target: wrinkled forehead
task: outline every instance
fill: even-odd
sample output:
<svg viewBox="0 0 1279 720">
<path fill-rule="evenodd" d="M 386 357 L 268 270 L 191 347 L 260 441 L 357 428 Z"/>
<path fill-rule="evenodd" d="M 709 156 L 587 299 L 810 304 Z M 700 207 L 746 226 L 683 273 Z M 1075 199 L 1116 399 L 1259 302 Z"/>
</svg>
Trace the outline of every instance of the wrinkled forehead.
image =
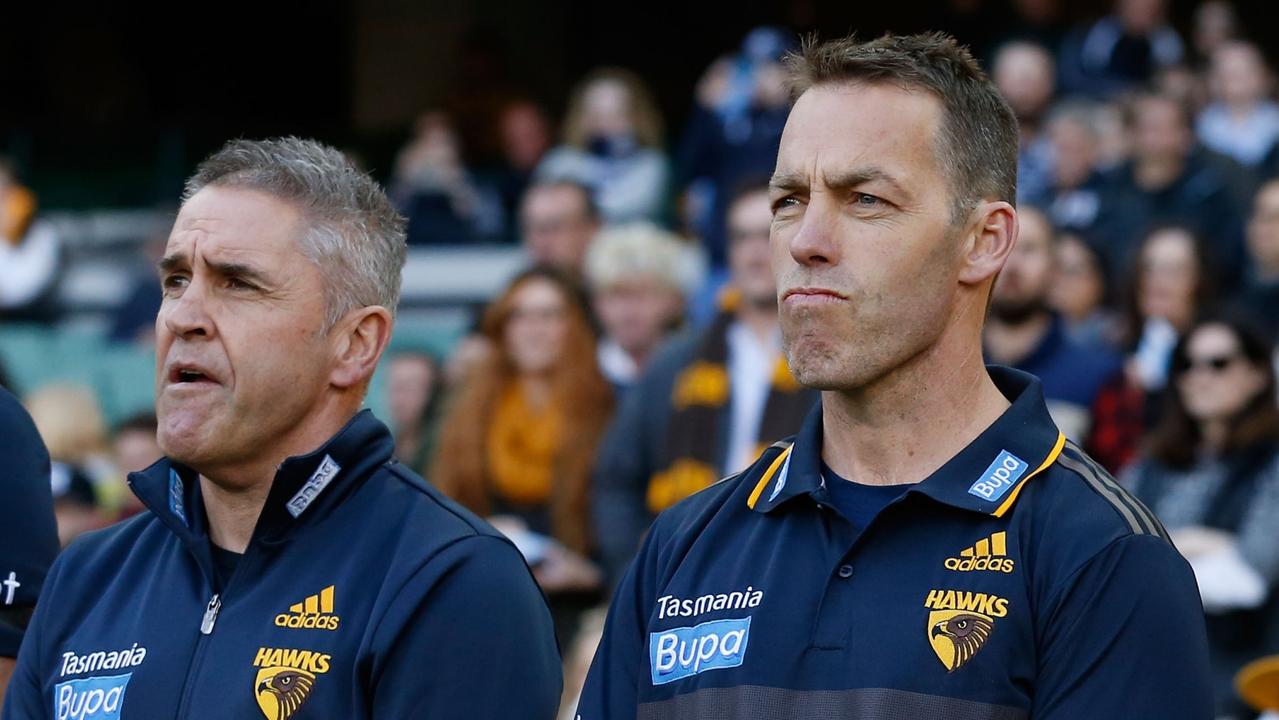
<svg viewBox="0 0 1279 720">
<path fill-rule="evenodd" d="M 165 256 L 184 255 L 193 260 L 196 255 L 275 257 L 283 261 L 302 254 L 300 239 L 304 226 L 301 214 L 293 204 L 264 192 L 251 189 L 213 186 L 202 189 L 184 203 L 178 214 L 166 244 Z"/>
<path fill-rule="evenodd" d="M 934 94 L 922 89 L 914 90 L 887 83 L 842 82 L 819 84 L 805 91 L 796 102 L 784 130 L 778 156 L 777 175 L 796 175 L 817 182 L 825 176 L 843 174 L 853 167 L 873 166 L 903 181 L 913 183 L 927 182 L 929 177 L 944 184 L 936 150 L 942 110 L 941 102 Z"/>
</svg>

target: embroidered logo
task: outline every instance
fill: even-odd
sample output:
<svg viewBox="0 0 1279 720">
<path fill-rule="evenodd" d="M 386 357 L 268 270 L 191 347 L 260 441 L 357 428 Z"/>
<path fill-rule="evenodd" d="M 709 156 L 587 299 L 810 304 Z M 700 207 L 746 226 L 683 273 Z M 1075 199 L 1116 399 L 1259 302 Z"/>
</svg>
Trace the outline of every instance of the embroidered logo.
<svg viewBox="0 0 1279 720">
<path fill-rule="evenodd" d="M 176 471 L 170 468 L 168 502 L 170 511 L 181 520 L 184 524 L 188 524 L 184 504 L 184 483 Z"/>
<path fill-rule="evenodd" d="M 749 640 L 751 617 L 711 621 L 691 627 L 684 627 L 650 633 L 649 645 L 652 685 L 661 685 L 711 670 L 735 667 L 743 663 Z"/>
<path fill-rule="evenodd" d="M 995 501 L 1000 499 L 1009 489 L 1015 485 L 1028 468 L 1028 464 L 1021 459 L 1003 449 L 996 458 L 977 481 L 969 488 L 968 493 L 988 501 Z"/>
<path fill-rule="evenodd" d="M 287 612 L 276 615 L 274 621 L 275 626 L 293 629 L 316 629 L 334 631 L 338 629 L 340 617 L 334 613 L 335 585 L 329 585 L 316 594 L 308 596 L 301 602 L 290 605 Z"/>
<path fill-rule="evenodd" d="M 93 677 L 65 681 L 57 684 L 54 689 L 54 710 L 53 717 L 57 720 L 119 720 L 126 688 L 133 673 L 127 673 L 120 675 Z"/>
<path fill-rule="evenodd" d="M 953 672 L 966 664 L 986 643 L 993 631 L 996 619 L 1007 616 L 1008 602 L 1004 598 L 984 593 L 948 590 L 930 590 L 924 604 L 930 611 L 927 618 L 927 639 L 935 654 L 948 672 Z"/>
<path fill-rule="evenodd" d="M 947 558 L 944 562 L 944 567 L 949 570 L 961 572 L 987 571 L 1008 574 L 1012 573 L 1015 567 L 1015 561 L 1006 556 L 1006 532 L 1001 531 L 978 541 L 972 546 L 961 551 L 958 557 Z"/>
<path fill-rule="evenodd" d="M 325 455 L 321 463 L 302 487 L 287 503 L 287 510 L 295 518 L 299 517 L 334 478 L 341 468 L 329 455 Z"/>
<path fill-rule="evenodd" d="M 287 720 L 294 715 L 310 696 L 316 682 L 317 676 L 329 672 L 331 656 L 307 650 L 285 649 L 263 647 L 258 649 L 253 665 L 260 668 L 254 680 L 254 689 L 257 703 L 267 720 Z"/>
</svg>

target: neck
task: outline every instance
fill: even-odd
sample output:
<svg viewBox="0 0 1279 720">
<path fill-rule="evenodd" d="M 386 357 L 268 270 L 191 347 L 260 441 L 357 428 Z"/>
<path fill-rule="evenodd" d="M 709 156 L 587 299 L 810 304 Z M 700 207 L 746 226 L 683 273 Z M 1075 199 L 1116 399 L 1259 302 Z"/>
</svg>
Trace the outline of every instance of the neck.
<svg viewBox="0 0 1279 720">
<path fill-rule="evenodd" d="M 1229 433 L 1229 424 L 1224 420 L 1210 420 L 1201 424 L 1200 428 L 1204 446 L 1214 454 L 1219 454 L 1224 450 Z"/>
<path fill-rule="evenodd" d="M 967 446 L 1003 413 L 1010 404 L 990 379 L 982 361 L 978 324 L 957 331 L 953 328 L 936 344 L 869 385 L 850 391 L 823 391 L 823 459 L 836 474 L 870 486 L 920 482 Z"/>
<path fill-rule="evenodd" d="M 1150 158 L 1136 161 L 1134 168 L 1134 175 L 1139 187 L 1146 190 L 1159 190 L 1169 185 L 1179 177 L 1184 168 L 1184 161 L 1179 158 Z"/>
<path fill-rule="evenodd" d="M 544 407 L 550 400 L 552 387 L 549 375 L 544 374 L 524 375 L 520 381 L 520 389 L 529 405 L 534 408 Z"/>
<path fill-rule="evenodd" d="M 264 457 L 237 466 L 203 470 L 199 469 L 203 502 L 209 523 L 210 539 L 217 547 L 242 554 L 248 546 L 279 467 L 287 458 L 309 453 L 320 447 L 338 433 L 357 412 L 361 398 L 353 406 L 347 397 L 328 398 L 319 408 L 277 441 Z"/>
<path fill-rule="evenodd" d="M 763 343 L 771 342 L 776 335 L 779 325 L 777 308 L 775 303 L 753 303 L 744 298 L 736 313 L 736 319 L 746 327 Z"/>
<path fill-rule="evenodd" d="M 1051 316 L 1047 313 L 1037 313 L 1026 321 L 1016 324 L 1000 322 L 997 318 L 992 317 L 985 330 L 985 344 L 988 356 L 993 362 L 1006 365 L 1016 365 L 1031 354 L 1047 334 L 1051 323 Z"/>
</svg>

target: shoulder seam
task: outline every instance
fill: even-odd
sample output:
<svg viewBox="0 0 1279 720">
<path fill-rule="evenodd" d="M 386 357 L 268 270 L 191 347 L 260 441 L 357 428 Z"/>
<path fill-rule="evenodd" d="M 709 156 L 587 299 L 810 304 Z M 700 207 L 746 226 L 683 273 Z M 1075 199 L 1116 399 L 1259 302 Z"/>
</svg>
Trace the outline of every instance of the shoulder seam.
<svg viewBox="0 0 1279 720">
<path fill-rule="evenodd" d="M 472 535 L 463 537 L 494 537 L 495 530 L 487 531 L 482 527 L 478 527 L 467 518 L 457 512 L 446 503 L 435 497 L 428 489 L 433 490 L 443 496 L 442 492 L 432 486 L 428 480 L 421 478 L 422 482 L 426 484 L 427 488 L 420 487 L 412 481 L 412 476 L 404 477 L 403 464 L 388 462 L 380 466 L 396 477 L 402 482 L 410 487 L 436 506 L 442 511 L 452 516 L 471 530 Z M 496 537 L 508 542 L 510 541 L 499 533 Z"/>
<path fill-rule="evenodd" d="M 1168 535 L 1153 513 L 1114 480 L 1106 470 L 1095 463 L 1074 442 L 1067 442 L 1067 452 L 1062 453 L 1058 460 L 1063 467 L 1077 475 L 1124 519 L 1133 533 L 1137 535 L 1152 535 L 1170 542 Z"/>
</svg>

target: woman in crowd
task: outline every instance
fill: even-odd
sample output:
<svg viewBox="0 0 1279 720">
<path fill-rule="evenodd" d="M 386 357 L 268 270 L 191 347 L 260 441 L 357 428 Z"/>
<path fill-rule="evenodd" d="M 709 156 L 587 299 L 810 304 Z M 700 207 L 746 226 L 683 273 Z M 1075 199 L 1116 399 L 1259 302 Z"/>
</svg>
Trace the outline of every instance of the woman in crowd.
<svg viewBox="0 0 1279 720">
<path fill-rule="evenodd" d="M 1117 472 L 1133 459 L 1145 429 L 1155 424 L 1160 408 L 1156 400 L 1166 384 L 1172 348 L 1197 315 L 1215 297 L 1215 285 L 1204 245 L 1192 231 L 1180 225 L 1160 225 L 1148 232 L 1136 250 L 1134 266 L 1128 276 L 1132 282 L 1125 295 L 1125 315 L 1119 344 L 1128 355 L 1124 372 L 1100 392 L 1093 408 L 1094 425 L 1087 443 L 1090 455 L 1112 472 Z"/>
<path fill-rule="evenodd" d="M 591 292 L 593 307 L 603 329 L 598 355 L 601 369 L 617 390 L 624 390 L 634 384 L 656 351 L 683 322 L 687 297 L 702 280 L 703 261 L 698 249 L 673 234 L 650 223 L 631 223 L 604 229 L 599 233 L 588 248 L 585 265 L 585 276 Z"/>
<path fill-rule="evenodd" d="M 612 390 L 596 362 L 596 343 L 583 293 L 573 281 L 558 271 L 540 266 L 519 275 L 484 314 L 480 330 L 494 351 L 486 354 L 467 372 L 446 411 L 433 464 L 427 477 L 446 493 L 479 514 L 490 518 L 520 546 L 547 594 L 593 590 L 600 584 L 600 573 L 589 559 L 593 544 L 589 532 L 589 480 L 595 449 L 613 408 Z"/>
<path fill-rule="evenodd" d="M 432 354 L 422 350 L 403 350 L 393 354 L 387 364 L 387 399 L 391 423 L 395 434 L 395 456 L 401 462 L 415 468 L 422 468 L 431 459 L 438 430 L 437 422 L 440 412 L 443 380 L 441 366 Z"/>
<path fill-rule="evenodd" d="M 1115 318 L 1107 308 L 1109 297 L 1107 281 L 1108 275 L 1103 254 L 1078 234 L 1066 233 L 1061 236 L 1056 247 L 1056 268 L 1049 296 L 1050 305 L 1064 318 L 1069 336 L 1078 343 L 1090 347 L 1114 345 L 1118 339 Z"/>
<path fill-rule="evenodd" d="M 670 166 L 663 149 L 663 127 L 660 114 L 648 90 L 638 75 L 620 68 L 603 68 L 592 73 L 577 86 L 570 100 L 563 128 L 564 144 L 550 152 L 543 160 L 535 175 L 540 180 L 570 180 L 591 188 L 605 223 L 661 219 L 665 208 Z"/>
<path fill-rule="evenodd" d="M 1279 413 L 1271 349 L 1263 334 L 1243 319 L 1219 315 L 1195 322 L 1174 349 L 1165 410 L 1148 438 L 1143 454 L 1125 475 L 1125 484 L 1157 514 L 1194 570 L 1208 617 L 1209 640 L 1219 683 L 1219 716 L 1238 710 L 1229 681 L 1244 663 L 1278 649 L 1279 607 L 1274 590 L 1279 579 Z"/>
</svg>

